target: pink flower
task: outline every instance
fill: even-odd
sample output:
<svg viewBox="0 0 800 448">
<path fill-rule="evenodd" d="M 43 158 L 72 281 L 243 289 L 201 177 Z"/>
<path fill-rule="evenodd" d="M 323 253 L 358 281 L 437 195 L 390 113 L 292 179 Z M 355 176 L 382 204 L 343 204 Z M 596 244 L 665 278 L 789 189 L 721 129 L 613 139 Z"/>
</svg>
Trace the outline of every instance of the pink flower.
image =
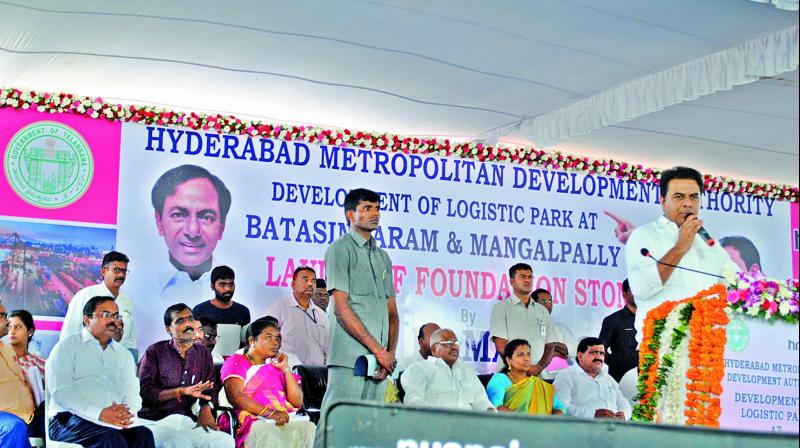
<svg viewBox="0 0 800 448">
<path fill-rule="evenodd" d="M 735 304 L 742 300 L 741 293 L 739 290 L 732 290 L 728 292 L 727 297 L 727 301 L 732 304 Z"/>
</svg>

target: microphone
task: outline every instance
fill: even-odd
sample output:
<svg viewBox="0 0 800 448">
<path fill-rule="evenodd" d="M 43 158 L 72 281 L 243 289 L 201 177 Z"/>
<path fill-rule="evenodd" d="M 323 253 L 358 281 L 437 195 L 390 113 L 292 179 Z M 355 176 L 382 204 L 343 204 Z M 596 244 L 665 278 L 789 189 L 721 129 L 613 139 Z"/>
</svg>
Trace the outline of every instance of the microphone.
<svg viewBox="0 0 800 448">
<path fill-rule="evenodd" d="M 711 247 L 715 246 L 716 242 L 714 238 L 710 236 L 711 235 L 707 232 L 705 228 L 701 226 L 697 233 L 707 244 L 710 248 Z M 690 215 L 687 215 L 687 219 Z"/>
<path fill-rule="evenodd" d="M 650 252 L 647 248 L 641 248 L 640 253 L 642 256 L 650 258 L 656 262 L 656 263 L 675 268 L 709 276 L 724 280 L 725 278 L 722 276 L 702 271 L 684 267 L 677 265 L 666 263 L 659 260 L 652 256 Z"/>
<path fill-rule="evenodd" d="M 698 231 L 698 235 L 700 235 L 702 239 L 706 242 L 709 247 L 713 247 L 716 243 L 715 239 L 711 237 L 709 233 L 703 228 L 705 227 L 701 227 Z"/>
</svg>

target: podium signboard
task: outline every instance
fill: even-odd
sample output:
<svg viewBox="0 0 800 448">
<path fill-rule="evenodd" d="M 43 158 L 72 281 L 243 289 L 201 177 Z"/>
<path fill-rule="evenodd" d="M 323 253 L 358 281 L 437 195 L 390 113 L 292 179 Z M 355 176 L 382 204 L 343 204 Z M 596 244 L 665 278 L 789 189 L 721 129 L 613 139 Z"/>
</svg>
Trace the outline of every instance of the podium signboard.
<svg viewBox="0 0 800 448">
<path fill-rule="evenodd" d="M 718 448 L 748 447 L 771 448 L 798 446 L 796 437 L 783 435 L 627 422 L 595 420 L 553 416 L 531 416 L 509 413 L 473 412 L 415 408 L 380 404 L 342 402 L 332 406 L 329 412 L 322 446 L 329 448 L 372 447 L 411 448 L 490 448 L 574 447 L 613 448 L 643 448 L 707 447 Z"/>
<path fill-rule="evenodd" d="M 798 327 L 788 323 L 734 315 L 727 327 L 727 341 L 725 353 L 725 374 L 721 399 L 722 414 L 719 423 L 722 428 L 795 433 L 799 433 L 798 410 L 799 385 L 798 362 Z"/>
</svg>

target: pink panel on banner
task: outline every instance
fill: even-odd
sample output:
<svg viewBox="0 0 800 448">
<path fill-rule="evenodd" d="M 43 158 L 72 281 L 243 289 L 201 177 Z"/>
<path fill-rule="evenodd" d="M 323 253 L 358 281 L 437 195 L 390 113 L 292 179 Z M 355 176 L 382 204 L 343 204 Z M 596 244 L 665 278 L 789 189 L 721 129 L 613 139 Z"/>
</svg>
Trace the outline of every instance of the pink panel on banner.
<svg viewBox="0 0 800 448">
<path fill-rule="evenodd" d="M 49 114 L 31 110 L 17 111 L 9 109 L 0 109 L 0 151 L 2 151 L 4 172 L 0 181 L 0 215 L 108 224 L 116 224 L 121 124 L 68 114 Z"/>
<path fill-rule="evenodd" d="M 791 203 L 791 238 L 792 252 L 793 278 L 800 278 L 799 269 L 800 265 L 800 261 L 798 258 L 800 254 L 799 248 L 800 244 L 800 233 L 798 233 L 798 229 L 800 222 L 799 212 L 800 204 L 796 203 Z"/>
<path fill-rule="evenodd" d="M 35 320 L 35 326 L 37 331 L 55 331 L 60 332 L 63 325 L 63 320 Z"/>
</svg>

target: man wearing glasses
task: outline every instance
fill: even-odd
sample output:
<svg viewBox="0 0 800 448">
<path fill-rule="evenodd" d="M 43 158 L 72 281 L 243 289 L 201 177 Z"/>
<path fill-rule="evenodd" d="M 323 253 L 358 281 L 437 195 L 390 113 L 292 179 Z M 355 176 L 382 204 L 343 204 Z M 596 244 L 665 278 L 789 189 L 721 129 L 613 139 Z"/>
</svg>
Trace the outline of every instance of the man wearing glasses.
<svg viewBox="0 0 800 448">
<path fill-rule="evenodd" d="M 620 391 L 618 383 L 607 373 L 602 370 L 605 358 L 605 347 L 600 339 L 593 337 L 587 337 L 580 341 L 577 348 L 577 363 L 562 371 L 556 378 L 553 384 L 556 395 L 567 408 L 567 415 L 583 418 L 605 418 L 626 420 L 630 418 L 632 409 L 630 404 Z"/>
<path fill-rule="evenodd" d="M 120 318 L 118 305 L 112 296 L 94 296 L 87 301 L 82 310 L 84 328 L 78 333 L 63 337 L 55 346 L 46 363 L 47 388 L 51 394 L 47 416 L 50 420 L 49 433 L 52 440 L 79 444 L 87 448 L 123 447 L 134 448 L 153 448 L 155 444 L 152 432 L 144 426 L 137 426 L 135 416 L 142 404 L 134 361 L 126 349 L 113 340 Z"/>
<path fill-rule="evenodd" d="M 170 339 L 154 343 L 145 352 L 140 363 L 139 378 L 143 403 L 139 417 L 159 422 L 151 427 L 158 445 L 170 441 L 177 447 L 234 448 L 234 441 L 231 436 L 217 430 L 214 417 L 211 410 L 211 401 L 217 396 L 214 392 L 214 371 L 211 352 L 206 346 L 194 343 L 195 329 L 195 320 L 191 310 L 187 305 L 181 303 L 169 306 L 164 313 L 165 329 Z M 198 416 L 193 415 L 192 407 L 199 400 L 200 404 Z"/>
<path fill-rule="evenodd" d="M 103 279 L 100 283 L 86 287 L 77 292 L 70 302 L 64 320 L 59 339 L 62 340 L 69 336 L 81 333 L 83 326 L 83 317 L 82 312 L 89 299 L 97 296 L 112 297 L 116 302 L 125 329 L 120 344 L 134 355 L 134 360 L 138 360 L 137 346 L 132 302 L 121 288 L 127 279 L 129 258 L 124 254 L 116 251 L 111 251 L 103 256 L 101 274 Z"/>
<path fill-rule="evenodd" d="M 317 306 L 312 299 L 316 288 L 316 274 L 312 268 L 305 266 L 300 266 L 293 272 L 292 289 L 292 296 L 275 302 L 268 308 L 266 315 L 275 317 L 279 323 L 283 340 L 282 346 L 286 351 L 297 355 L 303 365 L 326 366 L 328 343 L 328 317 L 324 310 Z"/>
<path fill-rule="evenodd" d="M 425 360 L 411 364 L 401 376 L 400 380 L 406 392 L 404 403 L 413 406 L 438 407 L 455 409 L 478 410 L 496 410 L 489 400 L 487 394 L 474 369 L 464 364 L 459 360 L 460 350 L 459 343 L 454 332 L 449 329 L 441 329 L 434 332 L 430 339 L 432 355 Z"/>
<path fill-rule="evenodd" d="M 544 379 L 554 379 L 556 374 L 571 364 L 571 358 L 576 355 L 577 341 L 569 328 L 557 322 L 553 318 L 552 323 L 552 329 L 554 333 L 555 342 L 553 342 L 553 349 L 554 355 L 549 365 L 541 373 L 540 377 Z M 553 307 L 553 299 L 551 294 L 547 289 L 540 288 L 535 290 L 531 293 L 531 298 L 537 303 L 541 305 L 552 315 Z"/>
</svg>

